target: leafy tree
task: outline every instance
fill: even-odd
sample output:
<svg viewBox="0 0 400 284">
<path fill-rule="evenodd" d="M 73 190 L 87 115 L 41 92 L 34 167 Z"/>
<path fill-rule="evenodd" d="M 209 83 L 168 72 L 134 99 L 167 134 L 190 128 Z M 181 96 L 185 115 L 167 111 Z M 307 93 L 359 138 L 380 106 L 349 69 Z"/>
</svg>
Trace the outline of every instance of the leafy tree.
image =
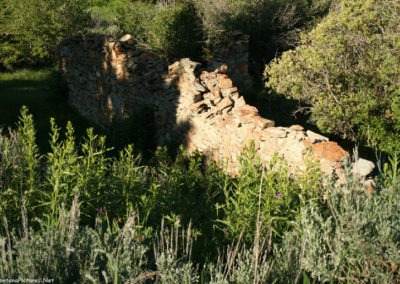
<svg viewBox="0 0 400 284">
<path fill-rule="evenodd" d="M 273 91 L 291 98 L 297 99 L 311 106 L 303 109 L 311 111 L 311 117 L 322 131 L 340 133 L 345 137 L 365 140 L 371 145 L 377 146 L 382 150 L 392 150 L 400 145 L 396 143 L 400 137 L 400 83 L 399 79 L 400 69 L 399 61 L 400 55 L 400 33 L 398 29 L 400 22 L 400 3 L 396 0 L 384 0 L 380 1 L 366 0 L 340 0 L 334 7 L 330 13 L 316 28 L 302 36 L 301 43 L 296 49 L 286 52 L 266 67 L 265 74 L 267 81 L 266 86 Z"/>
<path fill-rule="evenodd" d="M 34 64 L 40 64 L 54 62 L 56 59 L 56 53 L 58 42 L 70 35 L 82 32 L 87 25 L 89 15 L 86 11 L 87 6 L 86 1 L 70 0 L 5 0 L 2 4 L 7 12 L 0 16 L 0 31 L 3 35 L 8 35 L 8 40 L 3 43 L 0 47 L 0 54 L 10 57 L 0 61 L 10 64 L 22 62 Z M 17 57 L 10 58 L 12 49 L 19 52 Z"/>
</svg>

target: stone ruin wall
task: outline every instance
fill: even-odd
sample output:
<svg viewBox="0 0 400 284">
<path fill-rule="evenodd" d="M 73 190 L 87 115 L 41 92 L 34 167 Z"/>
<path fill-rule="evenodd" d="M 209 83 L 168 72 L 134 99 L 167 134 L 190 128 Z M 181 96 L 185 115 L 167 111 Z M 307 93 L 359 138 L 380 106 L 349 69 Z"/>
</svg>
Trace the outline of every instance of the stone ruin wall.
<svg viewBox="0 0 400 284">
<path fill-rule="evenodd" d="M 230 66 L 226 73 L 233 80 L 240 91 L 251 89 L 254 83 L 249 73 L 249 40 L 250 36 L 239 31 L 235 31 L 230 34 L 226 35 L 224 39 L 222 39 L 220 44 L 215 49 L 213 53 L 212 59 L 207 62 L 207 69 L 214 70 L 223 65 Z"/>
<path fill-rule="evenodd" d="M 70 103 L 84 116 L 100 125 L 106 126 L 115 121 L 124 121 L 136 108 L 146 105 L 153 108 L 156 127 L 156 138 L 159 145 L 174 141 L 181 142 L 189 152 L 198 151 L 226 165 L 226 170 L 233 175 L 238 174 L 239 156 L 243 149 L 253 142 L 263 164 L 268 164 L 276 153 L 285 159 L 293 173 L 305 170 L 307 161 L 311 159 L 319 161 L 323 172 L 343 179 L 344 175 L 342 158 L 348 158 L 349 154 L 336 143 L 323 136 L 297 125 L 286 127 L 275 126 L 274 122 L 260 116 L 256 107 L 248 105 L 240 94 L 232 79 L 227 74 L 230 67 L 222 65 L 212 71 L 199 70 L 199 64 L 186 58 L 176 62 L 167 67 L 151 52 L 138 49 L 135 41 L 131 36 L 127 35 L 118 40 L 102 35 L 95 35 L 86 37 L 72 37 L 62 42 L 59 49 L 60 57 L 60 69 L 68 82 Z M 353 165 L 353 171 L 363 178 L 373 170 L 373 163 L 359 158 Z"/>
</svg>

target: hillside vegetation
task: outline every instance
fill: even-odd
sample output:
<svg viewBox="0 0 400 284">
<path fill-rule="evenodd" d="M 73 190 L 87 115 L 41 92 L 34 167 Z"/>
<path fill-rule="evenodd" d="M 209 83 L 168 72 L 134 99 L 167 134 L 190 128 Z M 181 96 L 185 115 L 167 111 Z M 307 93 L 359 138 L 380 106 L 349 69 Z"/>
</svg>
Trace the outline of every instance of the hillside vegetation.
<svg viewBox="0 0 400 284">
<path fill-rule="evenodd" d="M 158 148 L 151 162 L 144 164 L 132 146 L 127 146 L 116 156 L 109 155 L 111 150 L 105 146 L 105 137 L 99 136 L 89 129 L 81 145 L 75 142 L 74 129 L 69 123 L 63 131 L 52 119 L 49 137 L 51 151 L 40 155 L 36 144 L 33 118 L 24 107 L 16 129 L 10 133 L 10 137 L 0 136 L 0 221 L 0 277 L 4 279 L 51 279 L 59 283 L 110 283 L 138 283 L 151 279 L 158 283 L 290 283 L 302 281 L 309 284 L 311 278 L 321 282 L 330 281 L 394 283 L 399 280 L 400 193 L 396 160 L 388 167 L 374 194 L 368 194 L 356 180 L 349 175 L 346 182 L 339 188 L 321 175 L 316 164 L 310 163 L 306 172 L 296 178 L 290 175 L 283 160 L 276 158 L 266 169 L 261 166 L 251 145 L 241 157 L 240 178 L 226 176 L 217 166 L 205 163 L 199 154 L 188 158 L 182 150 L 175 160 L 171 159 L 164 148 Z"/>
<path fill-rule="evenodd" d="M 0 11 L 0 124 L 13 125 L 12 129 L 0 129 L 0 279 L 27 281 L 42 280 L 57 283 L 387 283 L 400 283 L 400 135 L 399 83 L 400 7 L 398 0 L 208 0 L 89 0 L 1 0 Z M 177 150 L 158 146 L 146 140 L 152 130 L 138 131 L 147 118 L 144 110 L 123 135 L 111 132 L 107 138 L 91 127 L 82 134 L 85 123 L 64 105 L 67 87 L 55 74 L 58 42 L 74 34 L 106 33 L 116 37 L 131 33 L 142 46 L 155 51 L 167 62 L 184 57 L 206 62 L 213 54 L 213 50 L 227 33 L 240 29 L 250 35 L 250 61 L 253 74 L 265 80 L 265 98 L 285 97 L 299 101 L 299 109 L 311 114 L 312 121 L 323 131 L 338 134 L 386 153 L 379 162 L 373 188 L 368 191 L 346 166 L 346 181 L 340 185 L 320 173 L 320 164 L 307 160 L 307 169 L 293 177 L 282 158 L 276 156 L 268 166 L 262 166 L 252 144 L 240 155 L 240 175 L 232 178 L 223 171 L 224 163 L 216 164 L 200 154 L 188 155 L 182 147 Z M 69 120 L 72 115 L 79 127 L 75 129 Z M 16 124 L 10 122 L 15 120 L 17 107 L 20 111 Z M 20 68 L 36 68 L 34 73 Z M 24 100 L 30 107 L 20 108 Z M 155 146 L 151 153 L 145 148 Z"/>
<path fill-rule="evenodd" d="M 154 50 L 164 58 L 183 57 L 199 58 L 212 54 L 212 49 L 222 36 L 228 32 L 239 29 L 251 35 L 253 53 L 256 59 L 266 56 L 270 58 L 274 56 L 276 48 L 286 48 L 296 40 L 297 31 L 309 25 L 326 12 L 330 1 L 314 1 L 297 0 L 293 1 L 271 0 L 212 0 L 208 1 L 196 0 L 133 1 L 127 0 L 93 0 L 89 1 L 67 0 L 3 0 L 0 4 L 0 34 L 2 41 L 0 48 L 0 64 L 8 68 L 19 65 L 34 64 L 46 64 L 57 61 L 57 44 L 63 39 L 74 34 L 101 33 L 110 34 L 117 37 L 127 33 L 134 35 L 143 45 Z"/>
</svg>

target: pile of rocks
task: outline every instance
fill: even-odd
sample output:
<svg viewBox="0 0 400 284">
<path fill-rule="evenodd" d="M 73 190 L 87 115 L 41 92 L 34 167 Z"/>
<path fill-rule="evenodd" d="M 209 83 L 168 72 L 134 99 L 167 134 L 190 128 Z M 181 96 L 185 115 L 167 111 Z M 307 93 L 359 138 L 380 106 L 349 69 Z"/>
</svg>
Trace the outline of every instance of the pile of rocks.
<svg viewBox="0 0 400 284">
<path fill-rule="evenodd" d="M 213 71 L 198 70 L 199 64 L 186 58 L 176 62 L 167 67 L 151 52 L 138 49 L 133 38 L 129 35 L 117 40 L 102 36 L 76 37 L 65 40 L 60 46 L 60 67 L 67 80 L 70 91 L 70 101 L 84 116 L 93 121 L 106 126 L 116 119 L 125 119 L 138 107 L 145 105 L 150 106 L 154 111 L 154 118 L 156 125 L 156 139 L 158 144 L 164 144 L 173 141 L 182 143 L 189 152 L 200 151 L 214 160 L 223 162 L 226 166 L 226 170 L 234 176 L 239 172 L 239 157 L 244 148 L 253 142 L 263 164 L 271 163 L 275 153 L 284 158 L 288 164 L 292 172 L 297 173 L 306 170 L 307 160 L 319 160 L 322 172 L 344 179 L 343 160 L 350 155 L 337 144 L 325 137 L 296 125 L 289 127 L 276 127 L 272 121 L 260 116 L 256 107 L 248 105 L 240 94 L 229 76 L 229 69 L 227 65 L 221 65 Z M 373 163 L 363 160 L 353 167 L 354 173 L 363 178 L 371 172 Z"/>
</svg>

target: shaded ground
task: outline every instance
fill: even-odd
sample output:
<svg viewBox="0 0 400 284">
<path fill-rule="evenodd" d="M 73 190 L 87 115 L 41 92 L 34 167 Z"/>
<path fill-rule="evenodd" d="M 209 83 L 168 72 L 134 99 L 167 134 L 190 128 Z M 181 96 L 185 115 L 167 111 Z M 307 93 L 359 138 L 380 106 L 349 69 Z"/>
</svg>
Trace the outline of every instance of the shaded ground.
<svg viewBox="0 0 400 284">
<path fill-rule="evenodd" d="M 67 104 L 66 99 L 67 87 L 62 81 L 57 71 L 51 69 L 29 70 L 25 69 L 12 73 L 0 73 L 0 128 L 6 129 L 9 127 L 14 127 L 18 119 L 21 107 L 24 105 L 28 107 L 29 111 L 33 114 L 37 131 L 37 135 L 38 143 L 42 151 L 48 150 L 48 134 L 50 130 L 50 118 L 54 117 L 57 123 L 60 127 L 64 127 L 68 120 L 72 122 L 78 137 L 85 132 L 85 129 L 91 125 Z"/>
</svg>

